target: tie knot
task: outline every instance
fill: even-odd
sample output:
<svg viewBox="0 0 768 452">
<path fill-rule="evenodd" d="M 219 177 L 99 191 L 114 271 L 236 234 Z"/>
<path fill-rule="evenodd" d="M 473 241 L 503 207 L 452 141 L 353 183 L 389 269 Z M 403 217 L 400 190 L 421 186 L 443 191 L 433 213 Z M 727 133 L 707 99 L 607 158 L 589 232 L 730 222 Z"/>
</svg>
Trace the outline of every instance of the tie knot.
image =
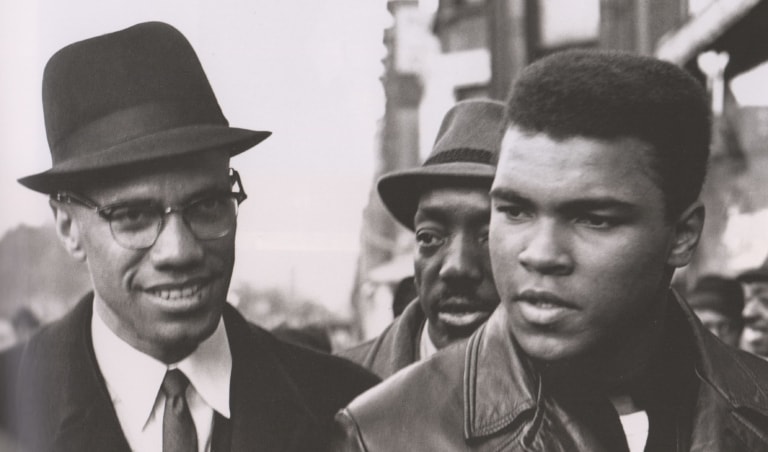
<svg viewBox="0 0 768 452">
<path fill-rule="evenodd" d="M 180 369 L 174 369 L 167 372 L 162 383 L 162 389 L 167 397 L 174 397 L 183 396 L 189 383 L 188 379 Z"/>
</svg>

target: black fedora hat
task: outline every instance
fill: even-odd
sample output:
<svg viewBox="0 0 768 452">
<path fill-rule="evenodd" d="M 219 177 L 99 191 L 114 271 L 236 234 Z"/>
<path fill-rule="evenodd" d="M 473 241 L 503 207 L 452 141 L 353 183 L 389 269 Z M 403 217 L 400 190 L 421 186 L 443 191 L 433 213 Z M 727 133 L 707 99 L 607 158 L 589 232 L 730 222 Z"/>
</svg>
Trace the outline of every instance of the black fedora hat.
<svg viewBox="0 0 768 452">
<path fill-rule="evenodd" d="M 504 130 L 504 103 L 487 99 L 473 99 L 459 102 L 449 110 L 443 120 L 431 153 L 422 166 L 393 172 L 383 175 L 379 180 L 377 186 L 379 194 L 384 204 L 393 216 L 402 224 L 410 229 L 414 228 L 413 221 L 420 195 L 427 189 L 443 186 L 461 186 L 470 185 L 490 188 L 494 176 L 496 163 Z"/>
<path fill-rule="evenodd" d="M 52 168 L 44 172 L 18 179 L 25 187 L 44 193 L 50 193 L 88 179 L 91 175 L 174 158 L 185 154 L 213 150 L 222 150 L 234 155 L 249 149 L 268 137 L 271 133 L 230 127 L 222 112 L 197 56 L 187 39 L 176 29 L 166 23 L 148 22 L 115 32 L 71 44 L 53 55 L 46 66 L 43 78 L 43 104 L 47 137 L 52 158 Z"/>
</svg>

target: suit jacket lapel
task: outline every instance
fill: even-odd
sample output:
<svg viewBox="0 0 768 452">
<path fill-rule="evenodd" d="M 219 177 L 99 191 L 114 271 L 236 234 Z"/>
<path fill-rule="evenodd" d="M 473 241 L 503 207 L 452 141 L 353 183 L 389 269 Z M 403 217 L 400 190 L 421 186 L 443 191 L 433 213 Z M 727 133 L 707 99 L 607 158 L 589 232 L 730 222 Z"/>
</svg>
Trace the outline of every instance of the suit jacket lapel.
<svg viewBox="0 0 768 452">
<path fill-rule="evenodd" d="M 319 424 L 313 415 L 304 404 L 296 388 L 275 355 L 274 346 L 250 328 L 246 321 L 232 307 L 227 307 L 224 317 L 233 357 L 233 371 L 230 395 L 232 437 L 231 448 L 232 452 L 247 451 L 296 451 L 305 450 L 319 434 Z"/>
<path fill-rule="evenodd" d="M 66 451 L 99 450 L 130 451 L 121 429 L 103 378 L 99 372 L 92 346 L 90 323 L 92 310 L 92 294 L 88 294 L 63 321 L 59 329 L 52 335 L 50 343 L 41 344 L 25 358 L 23 375 L 28 375 L 32 383 L 27 386 L 31 399 L 40 407 L 37 415 L 48 419 L 52 426 L 52 437 L 55 450 Z M 59 403 L 51 404 L 57 399 Z"/>
</svg>

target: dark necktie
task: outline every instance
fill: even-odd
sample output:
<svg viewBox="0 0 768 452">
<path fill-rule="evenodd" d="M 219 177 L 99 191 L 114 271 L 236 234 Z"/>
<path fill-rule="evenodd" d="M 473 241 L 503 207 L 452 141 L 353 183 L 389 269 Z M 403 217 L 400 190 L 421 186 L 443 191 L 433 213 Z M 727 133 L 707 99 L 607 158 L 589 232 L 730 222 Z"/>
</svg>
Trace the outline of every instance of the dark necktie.
<svg viewBox="0 0 768 452">
<path fill-rule="evenodd" d="M 167 372 L 162 384 L 162 390 L 166 396 L 163 423 L 163 452 L 197 452 L 197 434 L 185 396 L 185 391 L 190 382 L 178 368 Z"/>
</svg>

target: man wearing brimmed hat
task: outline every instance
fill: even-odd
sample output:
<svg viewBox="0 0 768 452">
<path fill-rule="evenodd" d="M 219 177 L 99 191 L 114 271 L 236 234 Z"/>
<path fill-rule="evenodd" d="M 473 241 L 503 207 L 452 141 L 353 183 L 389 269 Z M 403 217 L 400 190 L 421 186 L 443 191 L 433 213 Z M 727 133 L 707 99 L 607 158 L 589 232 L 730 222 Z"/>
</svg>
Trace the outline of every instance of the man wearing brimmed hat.
<svg viewBox="0 0 768 452">
<path fill-rule="evenodd" d="M 506 109 L 505 131 L 492 187 L 489 245 L 494 278 L 501 302 L 489 319 L 468 339 L 406 369 L 357 398 L 336 417 L 341 434 L 333 450 L 400 451 L 472 451 L 607 452 L 668 451 L 768 451 L 768 363 L 723 343 L 702 326 L 686 302 L 669 287 L 674 270 L 689 263 L 703 228 L 704 208 L 698 199 L 709 154 L 709 105 L 704 87 L 681 68 L 654 58 L 626 53 L 574 50 L 551 54 L 523 69 L 512 87 Z"/>
<path fill-rule="evenodd" d="M 417 296 L 381 335 L 341 354 L 385 378 L 408 365 L 428 357 L 439 349 L 468 336 L 491 315 L 499 301 L 491 273 L 487 241 L 490 206 L 488 192 L 493 176 L 495 161 L 501 141 L 504 104 L 489 100 L 470 100 L 460 102 L 448 111 L 439 130 L 432 152 L 421 167 L 405 169 L 384 175 L 378 182 L 378 190 L 383 203 L 397 220 L 415 233 L 414 280 Z"/>
<path fill-rule="evenodd" d="M 744 306 L 744 296 L 742 287 L 738 280 L 718 275 L 704 275 L 699 278 L 686 298 L 688 303 L 703 325 L 707 329 L 728 345 L 738 347 L 743 325 L 742 311 Z"/>
<path fill-rule="evenodd" d="M 740 348 L 768 360 L 768 261 L 759 267 L 744 272 L 737 277 L 744 290 L 744 307 L 742 313 L 744 326 L 740 340 Z"/>
<path fill-rule="evenodd" d="M 78 42 L 55 53 L 44 72 L 43 99 L 47 135 L 53 162 L 52 169 L 20 180 L 23 185 L 49 196 L 57 233 L 71 256 L 86 262 L 94 287 L 66 317 L 45 327 L 20 350 L 19 366 L 12 389 L 17 396 L 11 417 L 27 451 L 178 451 L 313 450 L 322 446 L 332 414 L 349 399 L 377 381 L 376 377 L 346 361 L 283 343 L 248 322 L 225 301 L 233 268 L 237 209 L 247 196 L 237 171 L 230 168 L 230 158 L 266 139 L 271 133 L 230 127 L 221 111 L 196 54 L 182 34 L 167 24 L 152 22 Z"/>
</svg>

